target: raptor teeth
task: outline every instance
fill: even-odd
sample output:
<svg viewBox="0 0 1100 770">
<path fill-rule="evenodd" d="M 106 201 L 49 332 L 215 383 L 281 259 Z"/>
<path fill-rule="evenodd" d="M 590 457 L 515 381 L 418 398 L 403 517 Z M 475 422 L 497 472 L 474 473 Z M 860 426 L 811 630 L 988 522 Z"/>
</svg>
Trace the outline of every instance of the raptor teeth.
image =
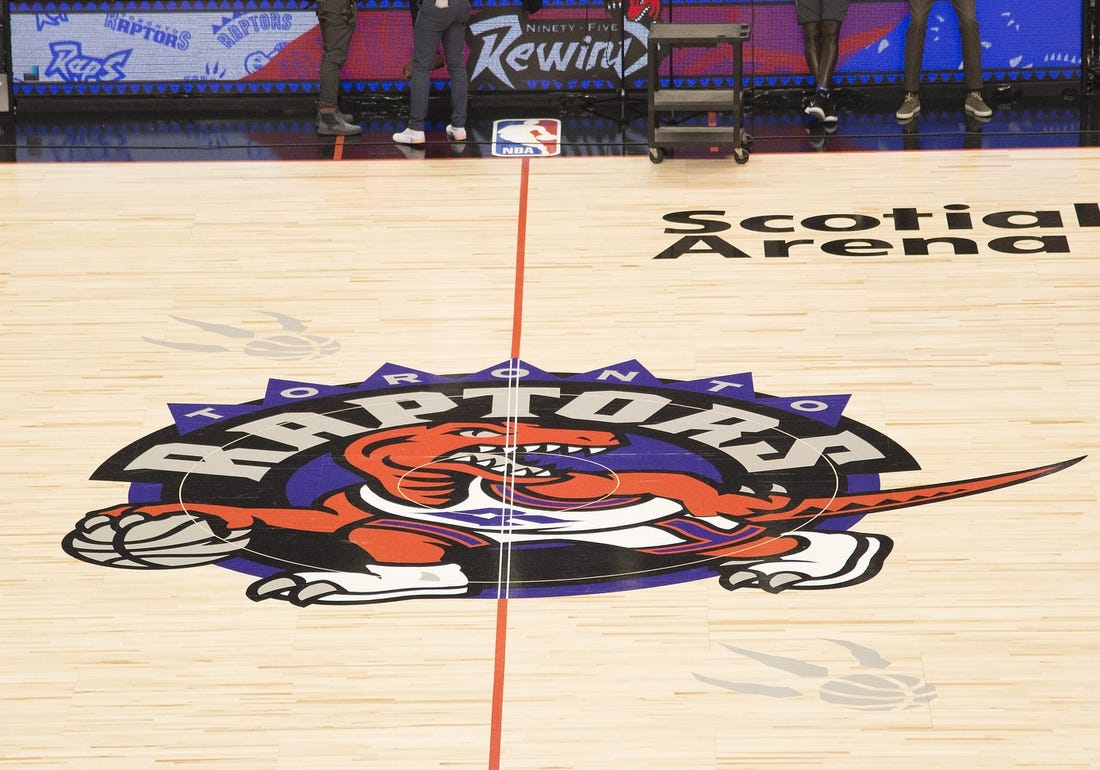
<svg viewBox="0 0 1100 770">
<path fill-rule="evenodd" d="M 474 449 L 459 450 L 443 459 L 452 462 L 469 464 L 504 475 L 509 473 L 517 477 L 534 477 L 547 478 L 556 475 L 552 470 L 522 465 L 516 455 L 520 453 L 565 453 L 576 456 L 594 455 L 611 449 L 614 447 L 591 447 L 557 444 L 526 444 L 506 447 L 487 445 L 477 445 Z"/>
<path fill-rule="evenodd" d="M 512 447 L 502 448 L 505 453 L 519 452 L 530 453 L 538 453 L 561 452 L 574 455 L 582 455 L 595 454 L 606 451 L 611 447 L 588 447 L 572 445 L 550 444 L 529 444 Z"/>
</svg>

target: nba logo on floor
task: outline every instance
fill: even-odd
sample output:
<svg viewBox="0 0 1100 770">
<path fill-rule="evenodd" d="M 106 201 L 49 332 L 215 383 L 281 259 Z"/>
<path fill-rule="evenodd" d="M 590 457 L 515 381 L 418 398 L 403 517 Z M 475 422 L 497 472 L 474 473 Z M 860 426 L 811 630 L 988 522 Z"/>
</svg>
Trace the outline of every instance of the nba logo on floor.
<svg viewBox="0 0 1100 770">
<path fill-rule="evenodd" d="M 494 121 L 493 134 L 492 155 L 500 157 L 543 157 L 560 155 L 560 119 L 506 119 Z"/>
</svg>

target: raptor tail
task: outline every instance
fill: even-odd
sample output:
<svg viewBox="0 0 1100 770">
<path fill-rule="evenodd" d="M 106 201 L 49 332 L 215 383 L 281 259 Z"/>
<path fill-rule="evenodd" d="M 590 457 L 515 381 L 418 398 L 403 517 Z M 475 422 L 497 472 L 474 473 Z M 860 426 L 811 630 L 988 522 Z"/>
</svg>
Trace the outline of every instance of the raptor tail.
<svg viewBox="0 0 1100 770">
<path fill-rule="evenodd" d="M 771 510 L 746 517 L 747 522 L 761 523 L 866 514 L 937 502 L 989 491 L 1025 482 L 1061 471 L 1083 460 L 1084 456 L 1031 469 L 954 482 L 919 486 L 874 492 L 835 496 L 830 498 L 813 498 L 791 501 L 790 506 L 781 510 Z"/>
</svg>

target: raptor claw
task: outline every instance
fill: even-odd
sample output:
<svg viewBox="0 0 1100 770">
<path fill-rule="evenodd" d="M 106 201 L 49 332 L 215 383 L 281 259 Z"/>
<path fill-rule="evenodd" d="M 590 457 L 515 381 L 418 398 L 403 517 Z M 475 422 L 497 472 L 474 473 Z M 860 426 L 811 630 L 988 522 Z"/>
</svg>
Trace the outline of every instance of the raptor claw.
<svg viewBox="0 0 1100 770">
<path fill-rule="evenodd" d="M 761 588 L 770 593 L 778 593 L 790 587 L 803 579 L 803 576 L 795 573 L 776 573 L 765 578 L 762 582 Z"/>
<path fill-rule="evenodd" d="M 258 582 L 253 585 L 249 593 L 250 597 L 257 601 L 271 597 L 285 591 L 291 591 L 298 586 L 298 582 L 291 577 L 284 575 L 279 575 Z"/>
<path fill-rule="evenodd" d="M 754 572 L 747 570 L 740 571 L 722 576 L 719 580 L 720 585 L 728 590 L 732 591 L 736 589 L 753 583 L 758 580 L 759 575 Z"/>
<path fill-rule="evenodd" d="M 304 606 L 317 602 L 322 598 L 333 594 L 340 593 L 341 589 L 332 583 L 323 581 L 302 587 L 293 598 L 294 603 L 299 605 Z"/>
</svg>

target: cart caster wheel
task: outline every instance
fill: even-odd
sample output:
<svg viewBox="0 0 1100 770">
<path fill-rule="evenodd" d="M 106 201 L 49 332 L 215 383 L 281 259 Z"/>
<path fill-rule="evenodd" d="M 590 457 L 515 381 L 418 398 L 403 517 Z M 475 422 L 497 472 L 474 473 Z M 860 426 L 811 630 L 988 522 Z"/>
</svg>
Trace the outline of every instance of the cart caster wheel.
<svg viewBox="0 0 1100 770">
<path fill-rule="evenodd" d="M 749 159 L 749 153 L 743 148 L 739 148 L 734 151 L 734 158 L 736 163 L 740 165 L 746 164 Z"/>
<path fill-rule="evenodd" d="M 742 147 L 746 150 L 751 152 L 753 148 L 753 138 L 747 134 L 743 134 Z"/>
<path fill-rule="evenodd" d="M 649 159 L 654 164 L 659 164 L 665 159 L 665 152 L 660 148 L 650 148 L 649 153 Z"/>
</svg>

